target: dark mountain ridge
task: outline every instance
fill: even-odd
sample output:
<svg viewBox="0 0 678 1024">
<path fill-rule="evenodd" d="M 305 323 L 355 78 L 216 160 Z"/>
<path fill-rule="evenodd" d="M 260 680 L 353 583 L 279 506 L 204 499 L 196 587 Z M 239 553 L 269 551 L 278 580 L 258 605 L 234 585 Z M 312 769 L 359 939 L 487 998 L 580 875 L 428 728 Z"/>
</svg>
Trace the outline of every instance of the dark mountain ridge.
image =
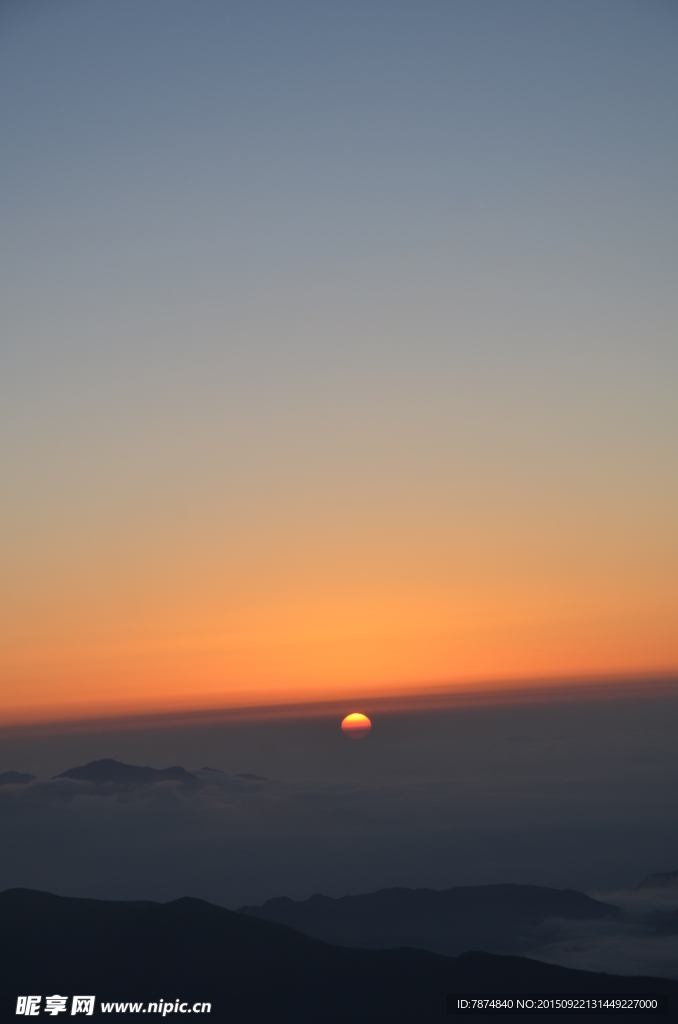
<svg viewBox="0 0 678 1024">
<path fill-rule="evenodd" d="M 551 919 L 594 920 L 619 916 L 619 909 L 574 890 L 560 890 L 528 885 L 501 884 L 495 885 L 452 888 L 445 890 L 391 888 L 372 893 L 333 899 L 319 894 L 299 903 L 287 898 L 271 899 L 259 907 L 240 907 L 240 913 L 290 926 L 310 936 L 339 945 L 366 948 L 391 948 L 410 946 L 448 955 L 457 955 L 472 949 L 497 953 L 524 952 L 545 940 Z"/>
<path fill-rule="evenodd" d="M 637 887 L 637 889 L 655 889 L 678 888 L 678 869 L 673 872 L 649 874 Z"/>
<path fill-rule="evenodd" d="M 127 786 L 147 785 L 167 781 L 174 781 L 193 787 L 201 785 L 197 777 L 180 766 L 174 766 L 164 769 L 156 769 L 144 766 L 128 765 L 112 759 L 102 759 L 78 767 L 72 768 L 54 777 L 55 780 L 64 778 L 82 781 L 89 781 L 97 784 L 112 783 L 116 785 Z"/>
<path fill-rule="evenodd" d="M 35 780 L 36 776 L 29 773 L 26 773 L 14 771 L 6 771 L 1 773 L 0 774 L 0 786 L 12 784 L 26 784 L 31 781 Z"/>
<path fill-rule="evenodd" d="M 210 1020 L 242 1024 L 275 1021 L 279 1024 L 387 1024 L 422 1024 L 447 1020 L 447 995 L 465 993 L 667 995 L 671 1013 L 678 1007 L 678 982 L 644 977 L 630 978 L 575 971 L 516 957 L 500 957 L 474 952 L 452 959 L 416 949 L 364 950 L 331 946 L 283 926 L 220 908 L 197 899 L 185 898 L 166 904 L 147 902 L 114 902 L 67 898 L 16 888 L 0 894 L 0 960 L 4 980 L 0 993 L 0 1019 L 14 1021 L 17 996 L 29 993 L 96 994 L 95 1016 L 100 1016 L 100 1001 L 209 1001 L 212 1005 Z M 126 1019 L 147 1020 L 146 1015 L 127 1013 Z M 636 1024 L 648 1016 L 633 1014 Z M 628 1019 L 613 1013 L 607 1019 Z"/>
</svg>

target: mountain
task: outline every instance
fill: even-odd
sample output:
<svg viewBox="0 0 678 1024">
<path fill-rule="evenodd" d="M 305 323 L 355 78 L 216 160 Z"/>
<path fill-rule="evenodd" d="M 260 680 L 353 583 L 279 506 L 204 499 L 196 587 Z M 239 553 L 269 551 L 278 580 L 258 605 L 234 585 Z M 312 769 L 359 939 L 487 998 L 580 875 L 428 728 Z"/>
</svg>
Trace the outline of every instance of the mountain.
<svg viewBox="0 0 678 1024">
<path fill-rule="evenodd" d="M 312 937 L 340 945 L 365 948 L 391 948 L 410 946 L 448 955 L 457 955 L 472 949 L 498 953 L 524 952 L 548 940 L 551 919 L 594 920 L 619 915 L 619 909 L 573 890 L 558 890 L 534 886 L 505 884 L 473 887 L 460 887 L 444 890 L 392 888 L 368 894 L 332 899 L 319 894 L 299 903 L 287 898 L 272 899 L 258 907 L 241 907 L 238 912 L 292 927 Z"/>
<path fill-rule="evenodd" d="M 637 889 L 678 888 L 678 870 L 666 873 L 659 873 L 648 875 L 637 887 Z"/>
<path fill-rule="evenodd" d="M 331 946 L 283 926 L 220 908 L 197 899 L 183 898 L 164 905 L 150 902 L 114 902 L 66 898 L 23 888 L 0 893 L 0 962 L 4 981 L 0 989 L 0 1020 L 14 1020 L 18 995 L 96 994 L 96 1017 L 102 1001 L 211 1002 L 210 1021 L 234 1024 L 348 1024 L 426 1024 L 447 1021 L 447 995 L 464 994 L 634 995 L 650 993 L 667 997 L 671 1013 L 678 1009 L 678 982 L 641 977 L 628 978 L 571 970 L 521 958 L 472 953 L 454 959 L 415 949 L 367 950 Z M 127 1012 L 125 1020 L 147 1020 L 149 1016 Z M 558 1015 L 561 1020 L 581 1019 L 581 1015 Z M 647 1015 L 633 1014 L 634 1024 L 640 1024 Z M 606 1019 L 616 1021 L 620 1015 L 607 1013 Z M 528 1019 L 522 1015 L 512 1015 L 511 1020 Z"/>
<path fill-rule="evenodd" d="M 26 784 L 37 777 L 28 773 L 24 773 L 13 771 L 7 771 L 0 774 L 0 786 L 11 784 Z"/>
<path fill-rule="evenodd" d="M 166 781 L 176 781 L 192 787 L 201 785 L 198 778 L 178 765 L 161 770 L 143 766 L 128 765 L 112 759 L 104 759 L 91 762 L 83 766 L 72 768 L 54 777 L 56 779 L 65 778 L 83 781 L 90 781 L 96 784 L 111 783 L 124 786 L 146 785 Z"/>
</svg>

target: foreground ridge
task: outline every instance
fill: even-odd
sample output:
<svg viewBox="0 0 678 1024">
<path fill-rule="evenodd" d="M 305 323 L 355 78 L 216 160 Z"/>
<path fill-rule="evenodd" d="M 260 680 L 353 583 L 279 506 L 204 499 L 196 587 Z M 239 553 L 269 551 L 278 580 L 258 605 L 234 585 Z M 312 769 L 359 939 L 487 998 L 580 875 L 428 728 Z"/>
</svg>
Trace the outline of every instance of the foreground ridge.
<svg viewBox="0 0 678 1024">
<path fill-rule="evenodd" d="M 189 897 L 167 903 L 102 901 L 62 897 L 27 889 L 12 889 L 0 894 L 0 955 L 5 981 L 0 999 L 1 1020 L 15 1019 L 16 997 L 29 993 L 94 994 L 99 1002 L 149 1002 L 160 999 L 211 1003 L 211 1019 L 246 1024 L 265 1022 L 344 1024 L 348 1022 L 414 1024 L 447 1020 L 447 993 L 635 994 L 651 992 L 668 995 L 672 1010 L 678 1007 L 678 982 L 658 979 L 621 977 L 570 970 L 523 958 L 472 952 L 453 958 L 415 949 L 369 950 L 332 946 L 277 923 L 260 920 Z"/>
</svg>

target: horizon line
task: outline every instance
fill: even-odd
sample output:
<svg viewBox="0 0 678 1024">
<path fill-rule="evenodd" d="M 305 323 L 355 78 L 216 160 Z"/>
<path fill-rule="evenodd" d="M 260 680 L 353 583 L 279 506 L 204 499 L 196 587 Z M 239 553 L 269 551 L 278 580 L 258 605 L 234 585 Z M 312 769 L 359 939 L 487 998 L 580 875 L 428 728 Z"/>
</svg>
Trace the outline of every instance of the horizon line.
<svg viewBox="0 0 678 1024">
<path fill-rule="evenodd" d="M 114 731 L 238 722 L 333 717 L 357 710 L 373 715 L 396 714 L 522 704 L 563 703 L 581 701 L 599 701 L 678 696 L 678 670 L 667 672 L 613 673 L 498 680 L 430 685 L 417 692 L 410 690 L 386 695 L 372 692 L 362 696 L 331 697 L 323 700 L 233 705 L 211 705 L 189 708 L 175 708 L 167 711 L 149 710 L 124 713 L 81 714 L 68 717 L 26 718 L 0 724 L 0 735 L 30 735 L 56 733 Z"/>
</svg>

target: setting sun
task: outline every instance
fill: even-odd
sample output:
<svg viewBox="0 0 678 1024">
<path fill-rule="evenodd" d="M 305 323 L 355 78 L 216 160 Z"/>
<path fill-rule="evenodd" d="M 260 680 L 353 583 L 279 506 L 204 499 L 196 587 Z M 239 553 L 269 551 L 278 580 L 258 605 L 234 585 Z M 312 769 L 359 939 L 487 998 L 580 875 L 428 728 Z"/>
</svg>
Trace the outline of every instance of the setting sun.
<svg viewBox="0 0 678 1024">
<path fill-rule="evenodd" d="M 355 739 L 362 738 L 370 732 L 371 728 L 371 721 L 367 716 L 361 713 L 351 713 L 342 720 L 341 727 L 343 732 L 350 737 Z"/>
</svg>

